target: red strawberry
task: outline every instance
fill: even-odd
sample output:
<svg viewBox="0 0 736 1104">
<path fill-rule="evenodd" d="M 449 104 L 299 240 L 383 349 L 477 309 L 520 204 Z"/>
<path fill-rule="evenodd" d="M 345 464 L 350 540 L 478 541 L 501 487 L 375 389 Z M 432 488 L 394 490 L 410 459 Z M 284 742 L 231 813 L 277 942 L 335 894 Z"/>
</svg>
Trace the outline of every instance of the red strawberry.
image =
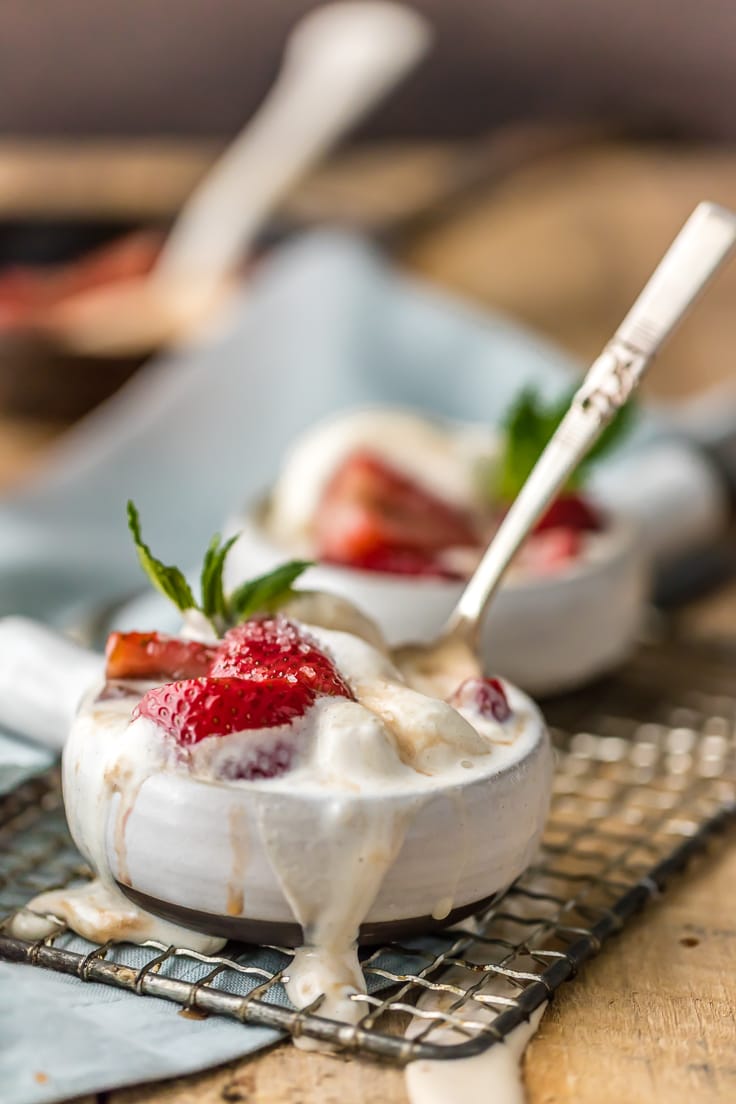
<svg viewBox="0 0 736 1104">
<path fill-rule="evenodd" d="M 580 531 L 568 528 L 552 528 L 539 533 L 533 533 L 526 541 L 515 562 L 526 571 L 539 574 L 546 574 L 555 571 L 579 557 L 582 549 L 583 537 Z"/>
<path fill-rule="evenodd" d="M 180 679 L 193 678 L 208 674 L 217 651 L 216 647 L 168 636 L 154 632 L 147 633 L 135 632 L 122 633 L 113 631 L 108 638 L 106 650 L 106 675 L 108 679 Z"/>
<path fill-rule="evenodd" d="M 333 475 L 324 493 L 315 517 L 315 534 L 319 558 L 328 562 L 364 566 L 375 556 L 385 557 L 392 551 L 399 553 L 424 552 L 426 567 L 427 554 L 451 547 L 476 545 L 478 537 L 465 513 L 427 491 L 368 451 L 361 450 L 350 455 Z"/>
<path fill-rule="evenodd" d="M 211 675 L 219 677 L 227 676 L 257 681 L 278 678 L 303 685 L 318 694 L 353 698 L 353 694 L 336 669 L 332 661 L 307 634 L 301 632 L 295 624 L 282 616 L 254 618 L 237 626 L 226 633 L 211 669 Z"/>
<path fill-rule="evenodd" d="M 568 529 L 578 531 L 598 531 L 603 528 L 603 519 L 598 511 L 589 500 L 579 494 L 573 492 L 561 495 L 555 500 L 551 504 L 535 526 L 534 532 L 540 532 L 550 529 Z"/>
<path fill-rule="evenodd" d="M 42 296 L 42 288 L 43 274 L 36 278 L 30 269 L 16 267 L 5 270 L 0 276 L 0 329 L 8 329 L 21 326 L 28 321 Z"/>
<path fill-rule="evenodd" d="M 287 725 L 304 714 L 313 703 L 316 695 L 308 686 L 277 677 L 256 681 L 233 678 L 215 678 L 207 677 L 169 683 L 147 691 L 134 713 L 134 717 L 146 716 L 184 746 L 195 744 L 206 738 L 251 730 L 260 730 Z"/>
<path fill-rule="evenodd" d="M 502 683 L 497 678 L 469 678 L 460 685 L 450 699 L 450 704 L 457 708 L 467 708 L 480 713 L 484 717 L 503 723 L 509 720 L 512 714 Z"/>
<path fill-rule="evenodd" d="M 60 301 L 68 296 L 118 282 L 146 275 L 151 271 L 161 249 L 162 235 L 156 231 L 136 231 L 116 238 L 79 257 L 72 262 L 55 270 L 54 291 L 53 301 Z"/>
<path fill-rule="evenodd" d="M 142 231 L 129 234 L 108 243 L 64 265 L 39 267 L 21 266 L 8 269 L 0 275 L 0 328 L 37 324 L 43 326 L 48 320 L 48 314 L 70 297 L 106 285 L 145 275 L 151 270 L 160 251 L 162 236 L 157 232 Z"/>
<path fill-rule="evenodd" d="M 432 554 L 413 549 L 401 548 L 394 546 L 377 546 L 370 551 L 352 559 L 350 566 L 358 569 L 404 575 L 450 579 L 457 579 L 463 577 L 450 571 Z M 333 562 L 327 557 L 323 557 L 323 562 Z"/>
</svg>

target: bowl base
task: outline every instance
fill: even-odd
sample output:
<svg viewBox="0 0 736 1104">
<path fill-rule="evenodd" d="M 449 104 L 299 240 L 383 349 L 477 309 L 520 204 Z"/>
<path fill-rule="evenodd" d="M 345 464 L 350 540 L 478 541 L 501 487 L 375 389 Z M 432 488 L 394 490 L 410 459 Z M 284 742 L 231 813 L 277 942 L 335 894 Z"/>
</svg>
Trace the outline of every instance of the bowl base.
<svg viewBox="0 0 736 1104">
<path fill-rule="evenodd" d="M 239 942 L 254 944 L 273 944 L 297 947 L 304 943 L 301 926 L 292 922 L 270 921 L 213 914 L 185 907 L 150 896 L 118 881 L 118 887 L 124 895 L 142 910 L 191 930 Z M 389 921 L 371 922 L 361 925 L 359 939 L 361 946 L 390 942 L 424 934 L 445 928 L 492 904 L 506 890 L 501 890 L 489 896 L 454 909 L 443 919 L 426 916 L 405 918 Z"/>
</svg>

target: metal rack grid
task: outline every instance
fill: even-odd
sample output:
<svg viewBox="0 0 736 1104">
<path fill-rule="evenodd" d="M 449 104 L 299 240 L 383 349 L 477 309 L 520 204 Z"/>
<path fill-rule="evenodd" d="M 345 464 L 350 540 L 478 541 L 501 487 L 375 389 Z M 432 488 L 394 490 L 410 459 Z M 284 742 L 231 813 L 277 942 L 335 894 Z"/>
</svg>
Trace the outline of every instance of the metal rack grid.
<svg viewBox="0 0 736 1104">
<path fill-rule="evenodd" d="M 206 956 L 150 942 L 145 964 L 130 965 L 131 946 L 112 943 L 83 952 L 70 948 L 71 934 L 61 926 L 43 941 L 27 942 L 0 932 L 0 957 L 175 1001 L 192 1014 L 219 1014 L 319 1039 L 335 1046 L 401 1062 L 415 1059 L 468 1057 L 502 1039 L 579 970 L 716 832 L 736 820 L 736 690 L 733 677 L 735 653 L 673 644 L 646 647 L 618 677 L 552 704 L 546 710 L 559 756 L 552 808 L 539 858 L 502 899 L 464 925 L 410 944 L 372 949 L 363 962 L 368 990 L 354 997 L 365 1009 L 357 1027 L 319 1017 L 319 1000 L 299 1013 L 287 1005 L 280 982 L 288 972 L 289 950 L 270 947 L 270 964 L 264 968 L 261 949 L 228 946 L 221 955 Z M 86 872 L 66 832 L 56 771 L 22 786 L 0 803 L 0 916 L 8 916 L 41 889 L 65 884 Z"/>
</svg>

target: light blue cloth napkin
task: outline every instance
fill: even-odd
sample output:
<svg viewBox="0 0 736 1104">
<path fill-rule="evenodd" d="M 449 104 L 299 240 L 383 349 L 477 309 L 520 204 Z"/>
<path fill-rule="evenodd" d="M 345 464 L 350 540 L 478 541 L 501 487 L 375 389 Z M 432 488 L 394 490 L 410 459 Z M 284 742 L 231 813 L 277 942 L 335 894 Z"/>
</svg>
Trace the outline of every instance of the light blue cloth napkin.
<svg viewBox="0 0 736 1104">
<path fill-rule="evenodd" d="M 109 402 L 67 435 L 35 482 L 0 505 L 0 613 L 25 613 L 58 625 L 68 625 L 86 605 L 137 591 L 142 581 L 124 521 L 124 501 L 132 496 L 141 510 L 148 541 L 165 558 L 184 564 L 198 563 L 211 535 L 231 512 L 270 483 L 284 448 L 297 431 L 332 411 L 361 402 L 396 402 L 461 419 L 495 422 L 521 387 L 531 381 L 552 395 L 568 385 L 574 366 L 563 353 L 502 318 L 485 316 L 392 272 L 372 249 L 349 235 L 317 234 L 284 248 L 253 276 L 229 322 L 215 341 L 154 362 Z M 202 1069 L 273 1042 L 275 1033 L 213 1018 L 201 1023 L 182 1020 L 170 1004 L 26 967 L 0 965 L 0 1099 L 3 1104 L 38 1104 L 82 1093 Z M 643 419 L 622 458 L 603 472 L 602 491 L 612 501 L 625 501 L 657 465 L 639 458 L 659 434 L 661 471 L 670 471 L 666 438 L 651 420 Z M 48 754 L 4 737 L 0 741 L 0 785 L 9 785 L 48 762 Z M 693 448 L 677 442 L 674 455 L 708 484 L 708 478 Z M 647 515 L 662 498 L 655 484 L 639 501 Z"/>
<path fill-rule="evenodd" d="M 48 1104 L 91 1092 L 196 1072 L 230 1060 L 269 1045 L 280 1037 L 274 1029 L 241 1024 L 218 1016 L 197 1022 L 177 1015 L 177 1005 L 155 998 L 137 997 L 120 989 L 95 983 L 83 983 L 73 977 L 27 966 L 0 963 L 0 1100 L 5 1104 Z M 145 952 L 139 950 L 130 965 L 143 965 Z M 238 975 L 231 984 L 245 991 Z M 81 940 L 74 949 L 84 950 Z"/>
<path fill-rule="evenodd" d="M 196 1072 L 231 1060 L 270 1045 L 282 1036 L 275 1029 L 240 1023 L 217 1015 L 196 1021 L 177 1014 L 180 1006 L 154 997 L 138 997 L 117 988 L 35 968 L 0 962 L 0 1101 L 4 1104 L 45 1104 L 96 1091 Z M 394 972 L 420 969 L 451 941 L 440 936 L 411 941 L 417 956 L 387 952 L 374 959 L 375 968 Z M 195 983 L 208 973 L 212 966 L 177 957 L 164 963 L 159 975 Z M 287 966 L 289 957 L 269 948 L 249 949 L 236 961 L 272 973 Z M 245 995 L 263 982 L 263 976 L 244 974 L 229 968 L 212 983 L 234 994 Z M 108 959 L 139 969 L 158 952 L 128 945 L 109 954 Z M 58 944 L 79 954 L 87 954 L 95 945 L 75 936 L 64 936 Z M 386 979 L 369 971 L 366 978 L 369 993 L 386 987 Z M 289 1006 L 284 989 L 279 984 L 269 991 L 268 1001 Z"/>
</svg>

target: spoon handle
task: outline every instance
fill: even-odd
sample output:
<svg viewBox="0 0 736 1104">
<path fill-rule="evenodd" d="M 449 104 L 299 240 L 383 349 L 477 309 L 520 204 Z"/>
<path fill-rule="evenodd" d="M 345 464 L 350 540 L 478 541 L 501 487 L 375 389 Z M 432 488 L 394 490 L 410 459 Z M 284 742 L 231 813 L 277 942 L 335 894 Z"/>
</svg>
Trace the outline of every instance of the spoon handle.
<svg viewBox="0 0 736 1104">
<path fill-rule="evenodd" d="M 524 487 L 512 505 L 452 613 L 445 631 L 474 643 L 486 609 L 515 554 L 543 512 L 638 385 L 656 353 L 736 244 L 736 214 L 711 203 L 701 203 L 690 216 L 604 351 L 591 366 L 560 425 L 542 453 Z"/>
<path fill-rule="evenodd" d="M 187 201 L 164 246 L 153 275 L 160 281 L 214 285 L 233 268 L 267 215 L 293 183 L 413 67 L 430 47 L 429 23 L 415 10 L 389 0 L 347 0 L 317 8 L 302 18 L 290 35 L 277 80 L 259 109 Z"/>
</svg>

